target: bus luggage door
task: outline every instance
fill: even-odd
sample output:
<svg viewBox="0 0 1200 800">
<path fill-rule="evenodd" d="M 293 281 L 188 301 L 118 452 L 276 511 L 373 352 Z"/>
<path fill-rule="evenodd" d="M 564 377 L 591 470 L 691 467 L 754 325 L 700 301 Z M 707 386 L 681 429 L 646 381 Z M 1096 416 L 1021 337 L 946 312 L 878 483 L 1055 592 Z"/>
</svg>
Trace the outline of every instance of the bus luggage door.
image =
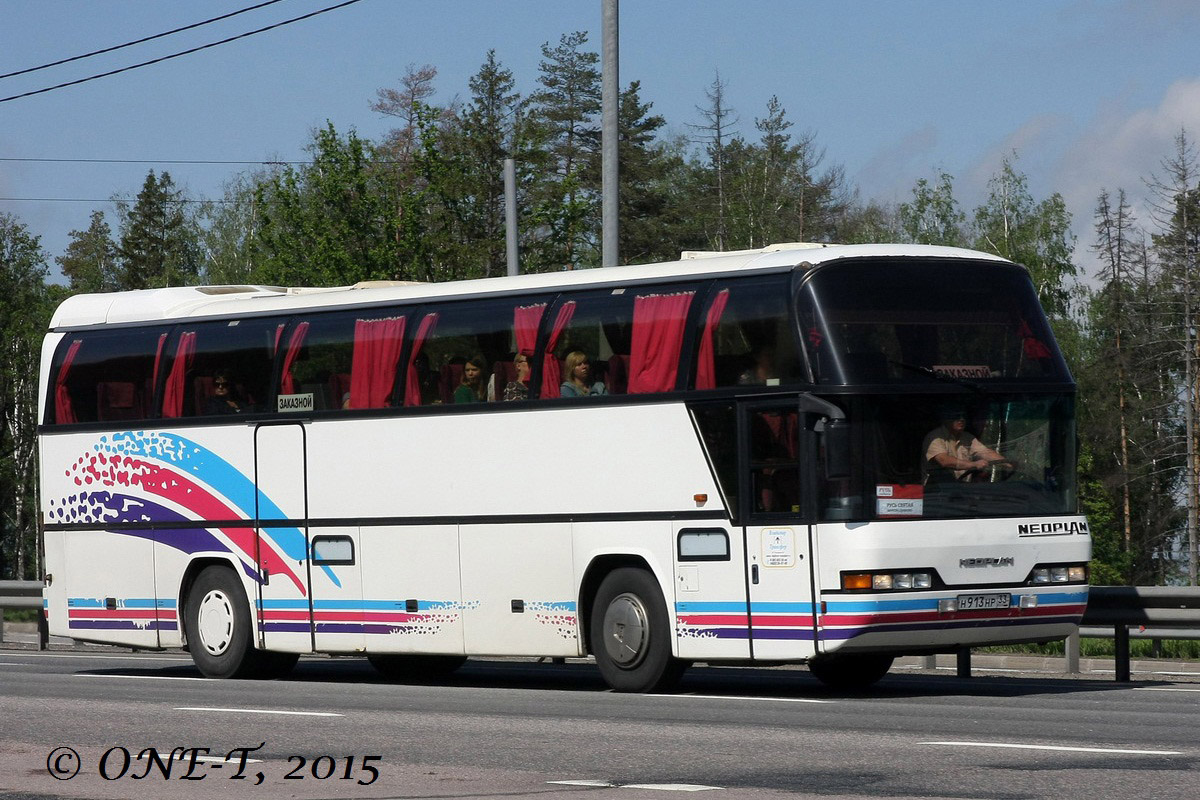
<svg viewBox="0 0 1200 800">
<path fill-rule="evenodd" d="M 759 402 L 742 405 L 738 420 L 740 448 L 739 492 L 744 534 L 750 605 L 751 657 L 756 660 L 792 660 L 810 657 L 815 651 L 815 634 L 811 527 L 806 509 L 807 479 L 816 458 L 809 415 L 800 412 L 795 400 Z"/>
<path fill-rule="evenodd" d="M 257 562 L 261 578 L 256 603 L 260 648 L 288 652 L 310 652 L 314 646 L 311 622 L 312 615 L 308 551 L 309 545 L 307 496 L 306 431 L 303 424 L 290 422 L 281 424 L 262 424 L 255 429 L 255 455 Z"/>
</svg>

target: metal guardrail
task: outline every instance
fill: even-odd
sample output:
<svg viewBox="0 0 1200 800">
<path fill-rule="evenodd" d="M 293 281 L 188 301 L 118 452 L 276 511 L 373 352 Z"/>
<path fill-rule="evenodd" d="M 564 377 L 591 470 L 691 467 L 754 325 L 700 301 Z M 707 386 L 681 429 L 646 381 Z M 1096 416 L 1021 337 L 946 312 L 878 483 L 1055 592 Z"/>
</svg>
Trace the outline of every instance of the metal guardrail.
<svg viewBox="0 0 1200 800">
<path fill-rule="evenodd" d="M 1173 639 L 1200 639 L 1200 587 L 1172 587 L 1094 586 L 1089 589 L 1088 604 L 1081 622 L 1080 635 L 1096 635 L 1099 627 L 1105 636 L 1110 628 L 1115 644 L 1115 663 L 1116 681 L 1130 681 L 1130 638 Z M 1067 639 L 1067 664 L 1069 672 L 1079 672 L 1079 634 Z"/>
<path fill-rule="evenodd" d="M 43 608 L 43 581 L 24 581 L 0 580 L 0 642 L 3 642 L 3 610 L 7 608 L 36 609 L 40 612 Z M 37 617 L 38 621 L 38 632 L 39 650 L 47 650 L 49 637 L 48 630 L 48 624 L 44 613 L 39 613 Z"/>
</svg>

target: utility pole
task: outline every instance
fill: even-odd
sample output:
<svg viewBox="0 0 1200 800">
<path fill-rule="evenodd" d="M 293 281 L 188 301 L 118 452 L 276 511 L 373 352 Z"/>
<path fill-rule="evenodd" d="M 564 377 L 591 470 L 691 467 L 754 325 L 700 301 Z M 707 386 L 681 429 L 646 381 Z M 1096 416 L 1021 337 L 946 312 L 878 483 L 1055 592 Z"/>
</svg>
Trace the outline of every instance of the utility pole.
<svg viewBox="0 0 1200 800">
<path fill-rule="evenodd" d="M 618 245 L 619 240 L 618 137 L 619 82 L 618 65 L 618 0 L 602 0 L 602 21 L 603 35 L 602 60 L 602 267 L 616 266 L 619 262 Z"/>
<path fill-rule="evenodd" d="M 519 274 L 517 217 L 516 196 L 515 161 L 511 158 L 505 158 L 504 163 L 505 219 L 506 225 L 506 240 L 507 276 L 513 276 Z"/>
</svg>

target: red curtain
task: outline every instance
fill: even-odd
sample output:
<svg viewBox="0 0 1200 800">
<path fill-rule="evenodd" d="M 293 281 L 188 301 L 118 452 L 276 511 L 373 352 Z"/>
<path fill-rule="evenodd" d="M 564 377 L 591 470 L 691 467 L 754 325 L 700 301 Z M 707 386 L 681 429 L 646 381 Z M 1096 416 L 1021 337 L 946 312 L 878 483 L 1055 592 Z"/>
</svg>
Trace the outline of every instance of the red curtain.
<svg viewBox="0 0 1200 800">
<path fill-rule="evenodd" d="M 157 389 L 160 370 L 166 342 L 169 336 L 168 332 L 160 335 L 156 349 L 156 353 L 153 370 L 152 384 L 149 392 L 150 396 L 147 399 L 147 405 L 151 404 L 153 394 Z"/>
<path fill-rule="evenodd" d="M 561 394 L 561 366 L 554 353 L 562 334 L 570 322 L 577 307 L 576 301 L 570 301 L 560 306 L 547 342 L 544 356 L 540 397 L 545 398 L 559 398 Z"/>
<path fill-rule="evenodd" d="M 186 380 L 191 367 L 196 347 L 196 333 L 184 331 L 180 336 L 164 393 L 163 406 L 163 417 L 177 418 L 182 416 L 186 391 Z M 201 409 L 196 409 L 195 413 L 200 413 Z"/>
<path fill-rule="evenodd" d="M 294 329 L 288 343 L 284 359 L 280 390 L 280 394 L 286 395 L 295 394 L 295 381 L 291 370 L 300 353 L 303 342 L 309 328 L 309 322 L 300 322 Z M 277 329 L 277 341 L 280 333 Z"/>
<path fill-rule="evenodd" d="M 628 391 L 631 394 L 669 391 L 675 388 L 680 349 L 684 337 L 687 314 L 694 292 L 676 294 L 639 296 L 635 298 L 634 307 Z"/>
<path fill-rule="evenodd" d="M 82 340 L 72 340 L 55 379 L 55 423 L 60 424 L 70 424 L 78 421 L 74 411 L 69 391 L 66 385 L 68 374 L 82 344 Z"/>
<path fill-rule="evenodd" d="M 1051 357 L 1051 352 L 1034 334 L 1026 321 L 1022 320 L 1019 327 L 1019 334 L 1023 342 L 1025 357 L 1031 359 L 1045 359 Z"/>
<path fill-rule="evenodd" d="M 716 387 L 715 352 L 715 344 L 714 339 L 716 330 L 728 302 L 730 294 L 730 289 L 723 289 L 715 296 L 707 314 L 705 326 L 698 350 L 697 369 L 695 385 L 697 389 L 711 389 Z"/>
<path fill-rule="evenodd" d="M 349 408 L 381 408 L 387 405 L 388 396 L 394 384 L 396 368 L 403 342 L 405 323 L 404 316 L 380 319 L 358 319 L 355 326 Z M 340 405 L 341 397 L 332 400 Z"/>
<path fill-rule="evenodd" d="M 405 398 L 403 403 L 407 407 L 420 405 L 422 400 L 421 395 L 420 376 L 416 365 L 416 361 L 420 354 L 424 344 L 433 333 L 439 318 L 439 313 L 431 313 L 425 315 L 418 327 L 413 343 L 408 363 Z"/>
</svg>

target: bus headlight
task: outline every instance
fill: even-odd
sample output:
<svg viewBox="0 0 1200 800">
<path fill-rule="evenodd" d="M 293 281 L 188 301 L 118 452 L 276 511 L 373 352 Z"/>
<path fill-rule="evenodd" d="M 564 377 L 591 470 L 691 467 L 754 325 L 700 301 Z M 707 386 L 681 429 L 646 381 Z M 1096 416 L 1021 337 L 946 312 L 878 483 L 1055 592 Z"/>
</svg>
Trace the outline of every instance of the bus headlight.
<svg viewBox="0 0 1200 800">
<path fill-rule="evenodd" d="M 921 571 L 923 572 L 881 573 L 843 573 L 841 577 L 841 589 L 860 591 L 866 590 L 883 591 L 927 590 L 933 588 L 933 571 Z"/>
<path fill-rule="evenodd" d="M 1055 566 L 1037 566 L 1031 572 L 1026 582 L 1027 585 L 1063 584 L 1076 583 L 1086 583 L 1088 579 L 1087 565 L 1057 565 Z"/>
</svg>

